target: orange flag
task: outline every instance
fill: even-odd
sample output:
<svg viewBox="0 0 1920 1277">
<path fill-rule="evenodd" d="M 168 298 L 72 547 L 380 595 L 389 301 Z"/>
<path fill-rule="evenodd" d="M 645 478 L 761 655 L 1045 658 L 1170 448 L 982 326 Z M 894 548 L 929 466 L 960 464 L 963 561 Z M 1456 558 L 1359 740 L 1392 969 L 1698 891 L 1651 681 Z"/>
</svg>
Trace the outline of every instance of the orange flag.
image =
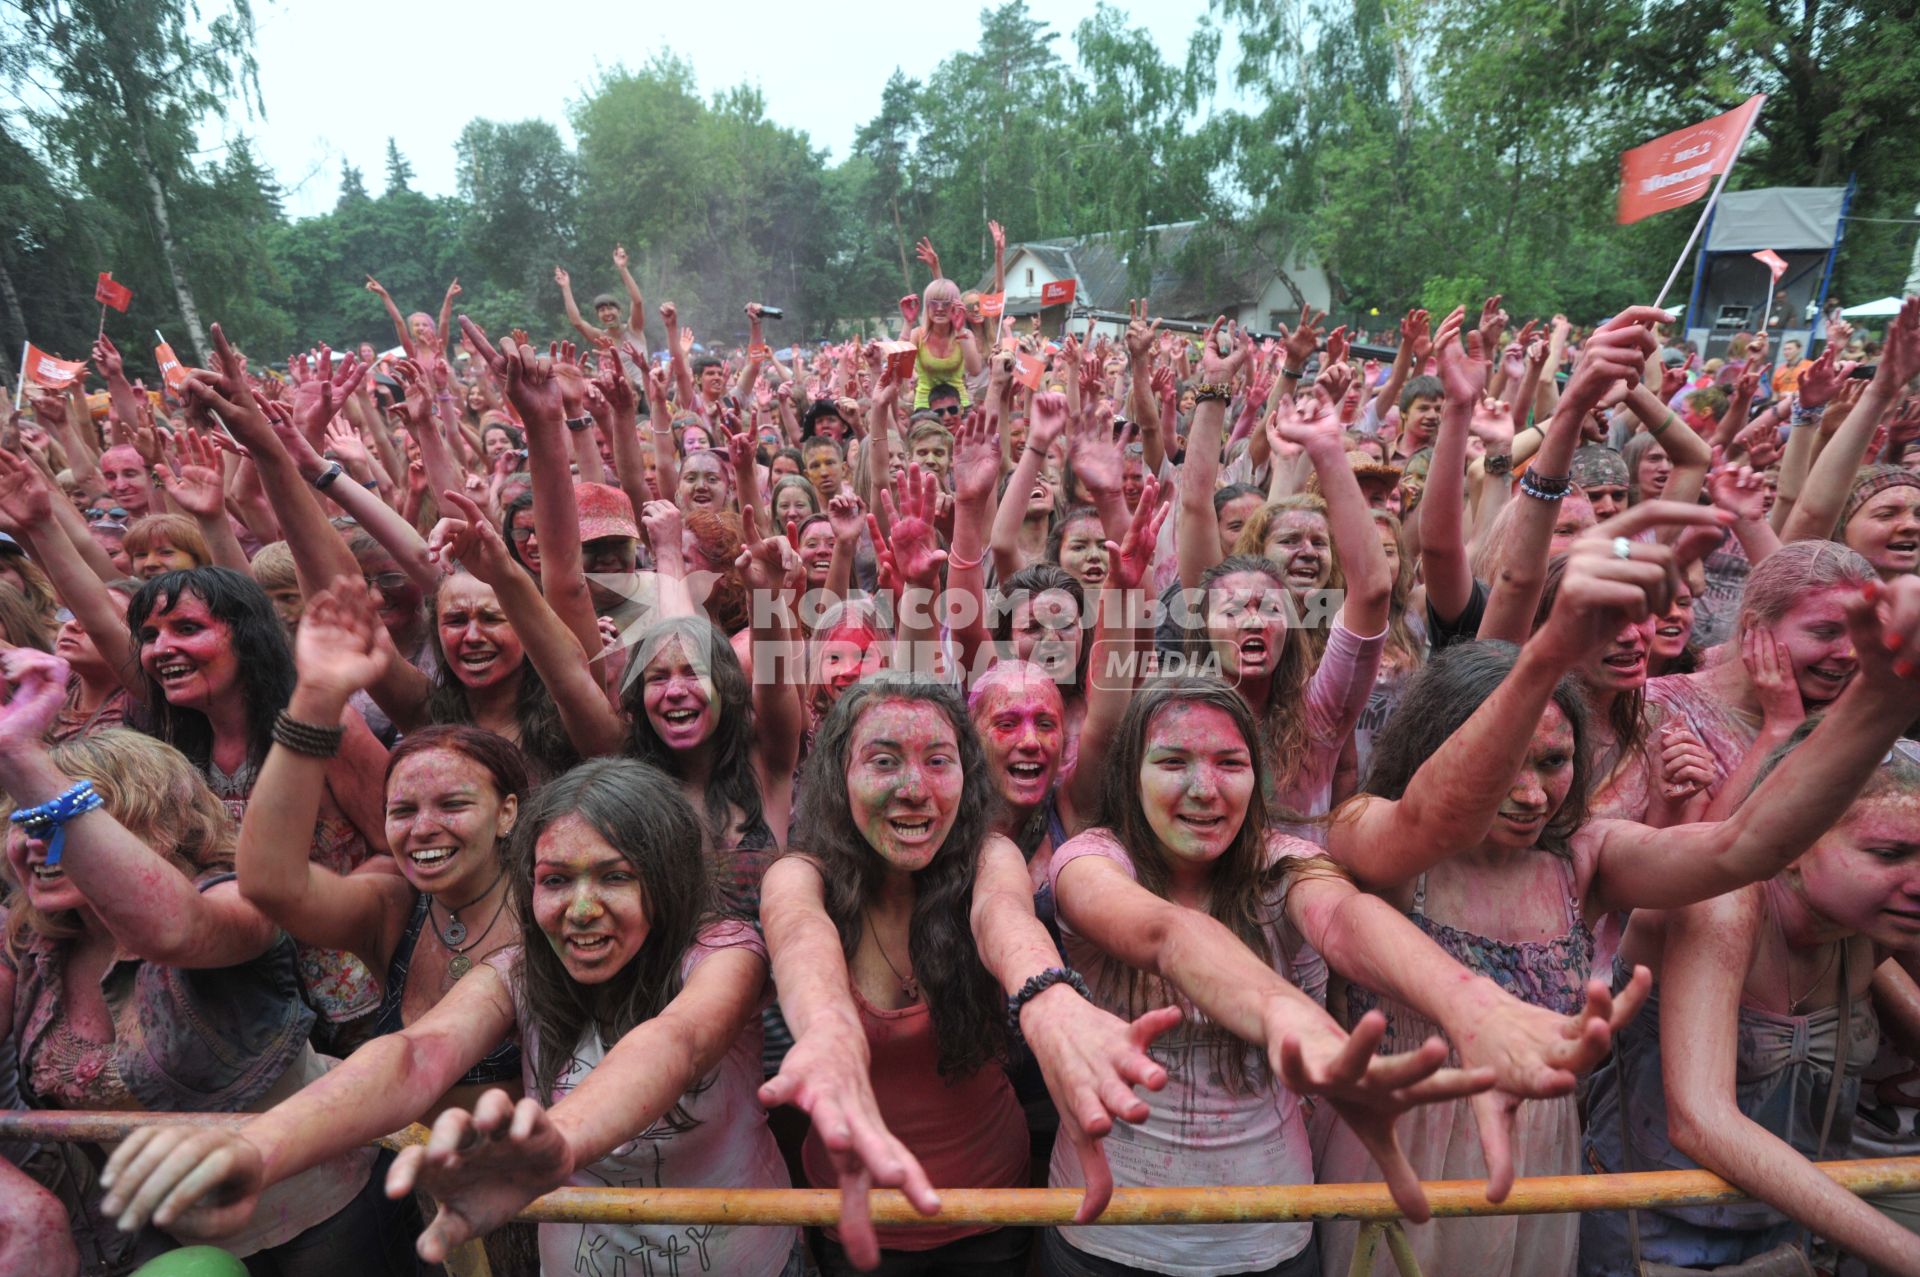
<svg viewBox="0 0 1920 1277">
<path fill-rule="evenodd" d="M 1758 93 L 1734 110 L 1621 153 L 1621 185 L 1616 222 L 1623 225 L 1690 203 L 1707 194 L 1715 178 L 1730 168 L 1766 96 Z"/>
<path fill-rule="evenodd" d="M 40 386 L 56 390 L 64 390 L 83 377 L 87 367 L 85 361 L 67 361 L 56 358 L 27 343 L 23 359 L 23 370 L 26 377 Z"/>
<path fill-rule="evenodd" d="M 154 349 L 154 357 L 166 385 L 169 389 L 177 392 L 186 379 L 187 371 L 169 344 L 162 340 Z"/>
<path fill-rule="evenodd" d="M 1077 290 L 1077 280 L 1069 279 L 1049 282 L 1042 285 L 1040 297 L 1042 305 L 1048 307 L 1060 305 L 1070 305 L 1074 300 Z"/>
<path fill-rule="evenodd" d="M 1776 282 L 1788 268 L 1788 263 L 1782 258 L 1771 250 L 1761 250 L 1750 255 L 1768 267 L 1772 277 Z"/>
</svg>

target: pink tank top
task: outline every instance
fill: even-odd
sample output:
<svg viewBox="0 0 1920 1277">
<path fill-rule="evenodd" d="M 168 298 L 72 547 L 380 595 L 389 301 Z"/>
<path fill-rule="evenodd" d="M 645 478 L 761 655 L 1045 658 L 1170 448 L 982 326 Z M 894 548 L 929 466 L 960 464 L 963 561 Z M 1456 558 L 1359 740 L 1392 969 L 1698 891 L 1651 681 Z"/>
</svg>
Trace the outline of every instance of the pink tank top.
<svg viewBox="0 0 1920 1277">
<path fill-rule="evenodd" d="M 916 1156 L 934 1187 L 1004 1188 L 1026 1185 L 1030 1140 L 1024 1118 L 1002 1066 L 992 1063 L 960 1079 L 944 1079 L 937 1072 L 937 1046 L 929 1009 L 922 1003 L 898 1010 L 883 1010 L 870 1005 L 855 989 L 853 995 L 871 1051 L 870 1075 L 880 1113 L 888 1129 Z M 921 1252 L 989 1229 L 983 1226 L 876 1228 L 879 1242 L 884 1249 Z M 823 1143 L 810 1130 L 801 1156 L 808 1181 L 816 1187 L 835 1187 L 838 1181 Z M 828 1227 L 827 1234 L 838 1241 L 837 1230 Z"/>
</svg>

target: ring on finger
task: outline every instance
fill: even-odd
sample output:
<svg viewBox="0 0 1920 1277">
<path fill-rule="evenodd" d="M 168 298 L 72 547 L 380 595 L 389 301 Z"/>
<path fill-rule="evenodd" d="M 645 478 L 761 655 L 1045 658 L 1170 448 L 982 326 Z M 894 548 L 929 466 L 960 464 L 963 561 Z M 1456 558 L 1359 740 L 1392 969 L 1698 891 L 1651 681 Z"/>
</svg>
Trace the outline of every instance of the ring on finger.
<svg viewBox="0 0 1920 1277">
<path fill-rule="evenodd" d="M 1612 554 L 1617 559 L 1629 561 L 1632 557 L 1632 541 L 1624 536 L 1616 536 L 1612 542 Z"/>
</svg>

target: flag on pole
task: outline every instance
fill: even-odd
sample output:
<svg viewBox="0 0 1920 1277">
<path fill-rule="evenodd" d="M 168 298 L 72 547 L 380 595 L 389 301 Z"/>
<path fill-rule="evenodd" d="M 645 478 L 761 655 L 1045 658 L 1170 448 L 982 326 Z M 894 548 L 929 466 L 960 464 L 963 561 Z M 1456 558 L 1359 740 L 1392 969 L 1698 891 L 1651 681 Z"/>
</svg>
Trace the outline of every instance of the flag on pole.
<svg viewBox="0 0 1920 1277">
<path fill-rule="evenodd" d="M 55 358 L 28 342 L 23 355 L 23 371 L 26 378 L 45 388 L 64 391 L 83 377 L 87 367 L 85 361 L 68 361 Z"/>
<path fill-rule="evenodd" d="M 1689 204 L 1706 194 L 1716 178 L 1729 169 L 1766 95 L 1756 94 L 1734 110 L 1621 153 L 1621 184 L 1616 221 L 1627 225 L 1658 213 Z"/>
<path fill-rule="evenodd" d="M 1021 351 L 1015 354 L 1016 368 L 1014 380 L 1022 386 L 1030 390 L 1038 390 L 1044 374 L 1045 362 L 1039 355 Z"/>
<path fill-rule="evenodd" d="M 1761 250 L 1750 254 L 1768 268 L 1774 281 L 1778 281 L 1788 268 L 1788 263 L 1782 258 L 1771 250 Z"/>
<path fill-rule="evenodd" d="M 1078 280 L 1068 279 L 1049 282 L 1042 285 L 1040 299 L 1043 307 L 1070 305 L 1076 296 Z"/>
<path fill-rule="evenodd" d="M 130 289 L 112 279 L 111 272 L 101 272 L 98 276 L 95 295 L 95 300 L 122 313 L 126 312 L 133 296 Z"/>
</svg>

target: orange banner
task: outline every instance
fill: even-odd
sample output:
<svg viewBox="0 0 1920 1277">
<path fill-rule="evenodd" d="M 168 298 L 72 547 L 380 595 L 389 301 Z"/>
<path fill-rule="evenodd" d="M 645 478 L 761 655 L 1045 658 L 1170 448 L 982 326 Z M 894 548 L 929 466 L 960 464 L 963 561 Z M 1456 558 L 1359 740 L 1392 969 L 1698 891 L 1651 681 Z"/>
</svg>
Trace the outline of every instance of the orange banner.
<svg viewBox="0 0 1920 1277">
<path fill-rule="evenodd" d="M 1015 382 L 1031 390 L 1038 390 L 1044 373 L 1045 362 L 1040 356 L 1023 351 L 1015 354 L 1016 369 L 1014 377 Z"/>
<path fill-rule="evenodd" d="M 29 343 L 26 347 L 23 365 L 24 376 L 39 385 L 50 389 L 64 390 L 85 376 L 87 365 L 84 361 L 68 361 L 55 358 Z"/>
<path fill-rule="evenodd" d="M 1068 279 L 1044 283 L 1041 289 L 1040 299 L 1043 306 L 1070 305 L 1077 294 L 1077 280 Z"/>
<path fill-rule="evenodd" d="M 182 365 L 169 343 L 162 342 L 154 348 L 155 360 L 167 387 L 176 392 L 186 379 L 187 369 Z"/>
<path fill-rule="evenodd" d="M 1621 185 L 1617 215 L 1618 224 L 1628 224 L 1692 202 L 1708 194 L 1714 179 L 1731 167 L 1750 125 L 1767 98 L 1758 93 L 1732 111 L 1666 135 L 1621 154 Z"/>
<path fill-rule="evenodd" d="M 1761 250 L 1750 254 L 1768 268 L 1772 277 L 1776 281 L 1783 275 L 1788 268 L 1788 263 L 1782 258 L 1771 250 Z"/>
<path fill-rule="evenodd" d="M 985 318 L 993 318 L 1001 316 L 1004 310 L 1005 293 L 985 293 L 979 297 L 979 307 L 981 315 Z"/>
</svg>

